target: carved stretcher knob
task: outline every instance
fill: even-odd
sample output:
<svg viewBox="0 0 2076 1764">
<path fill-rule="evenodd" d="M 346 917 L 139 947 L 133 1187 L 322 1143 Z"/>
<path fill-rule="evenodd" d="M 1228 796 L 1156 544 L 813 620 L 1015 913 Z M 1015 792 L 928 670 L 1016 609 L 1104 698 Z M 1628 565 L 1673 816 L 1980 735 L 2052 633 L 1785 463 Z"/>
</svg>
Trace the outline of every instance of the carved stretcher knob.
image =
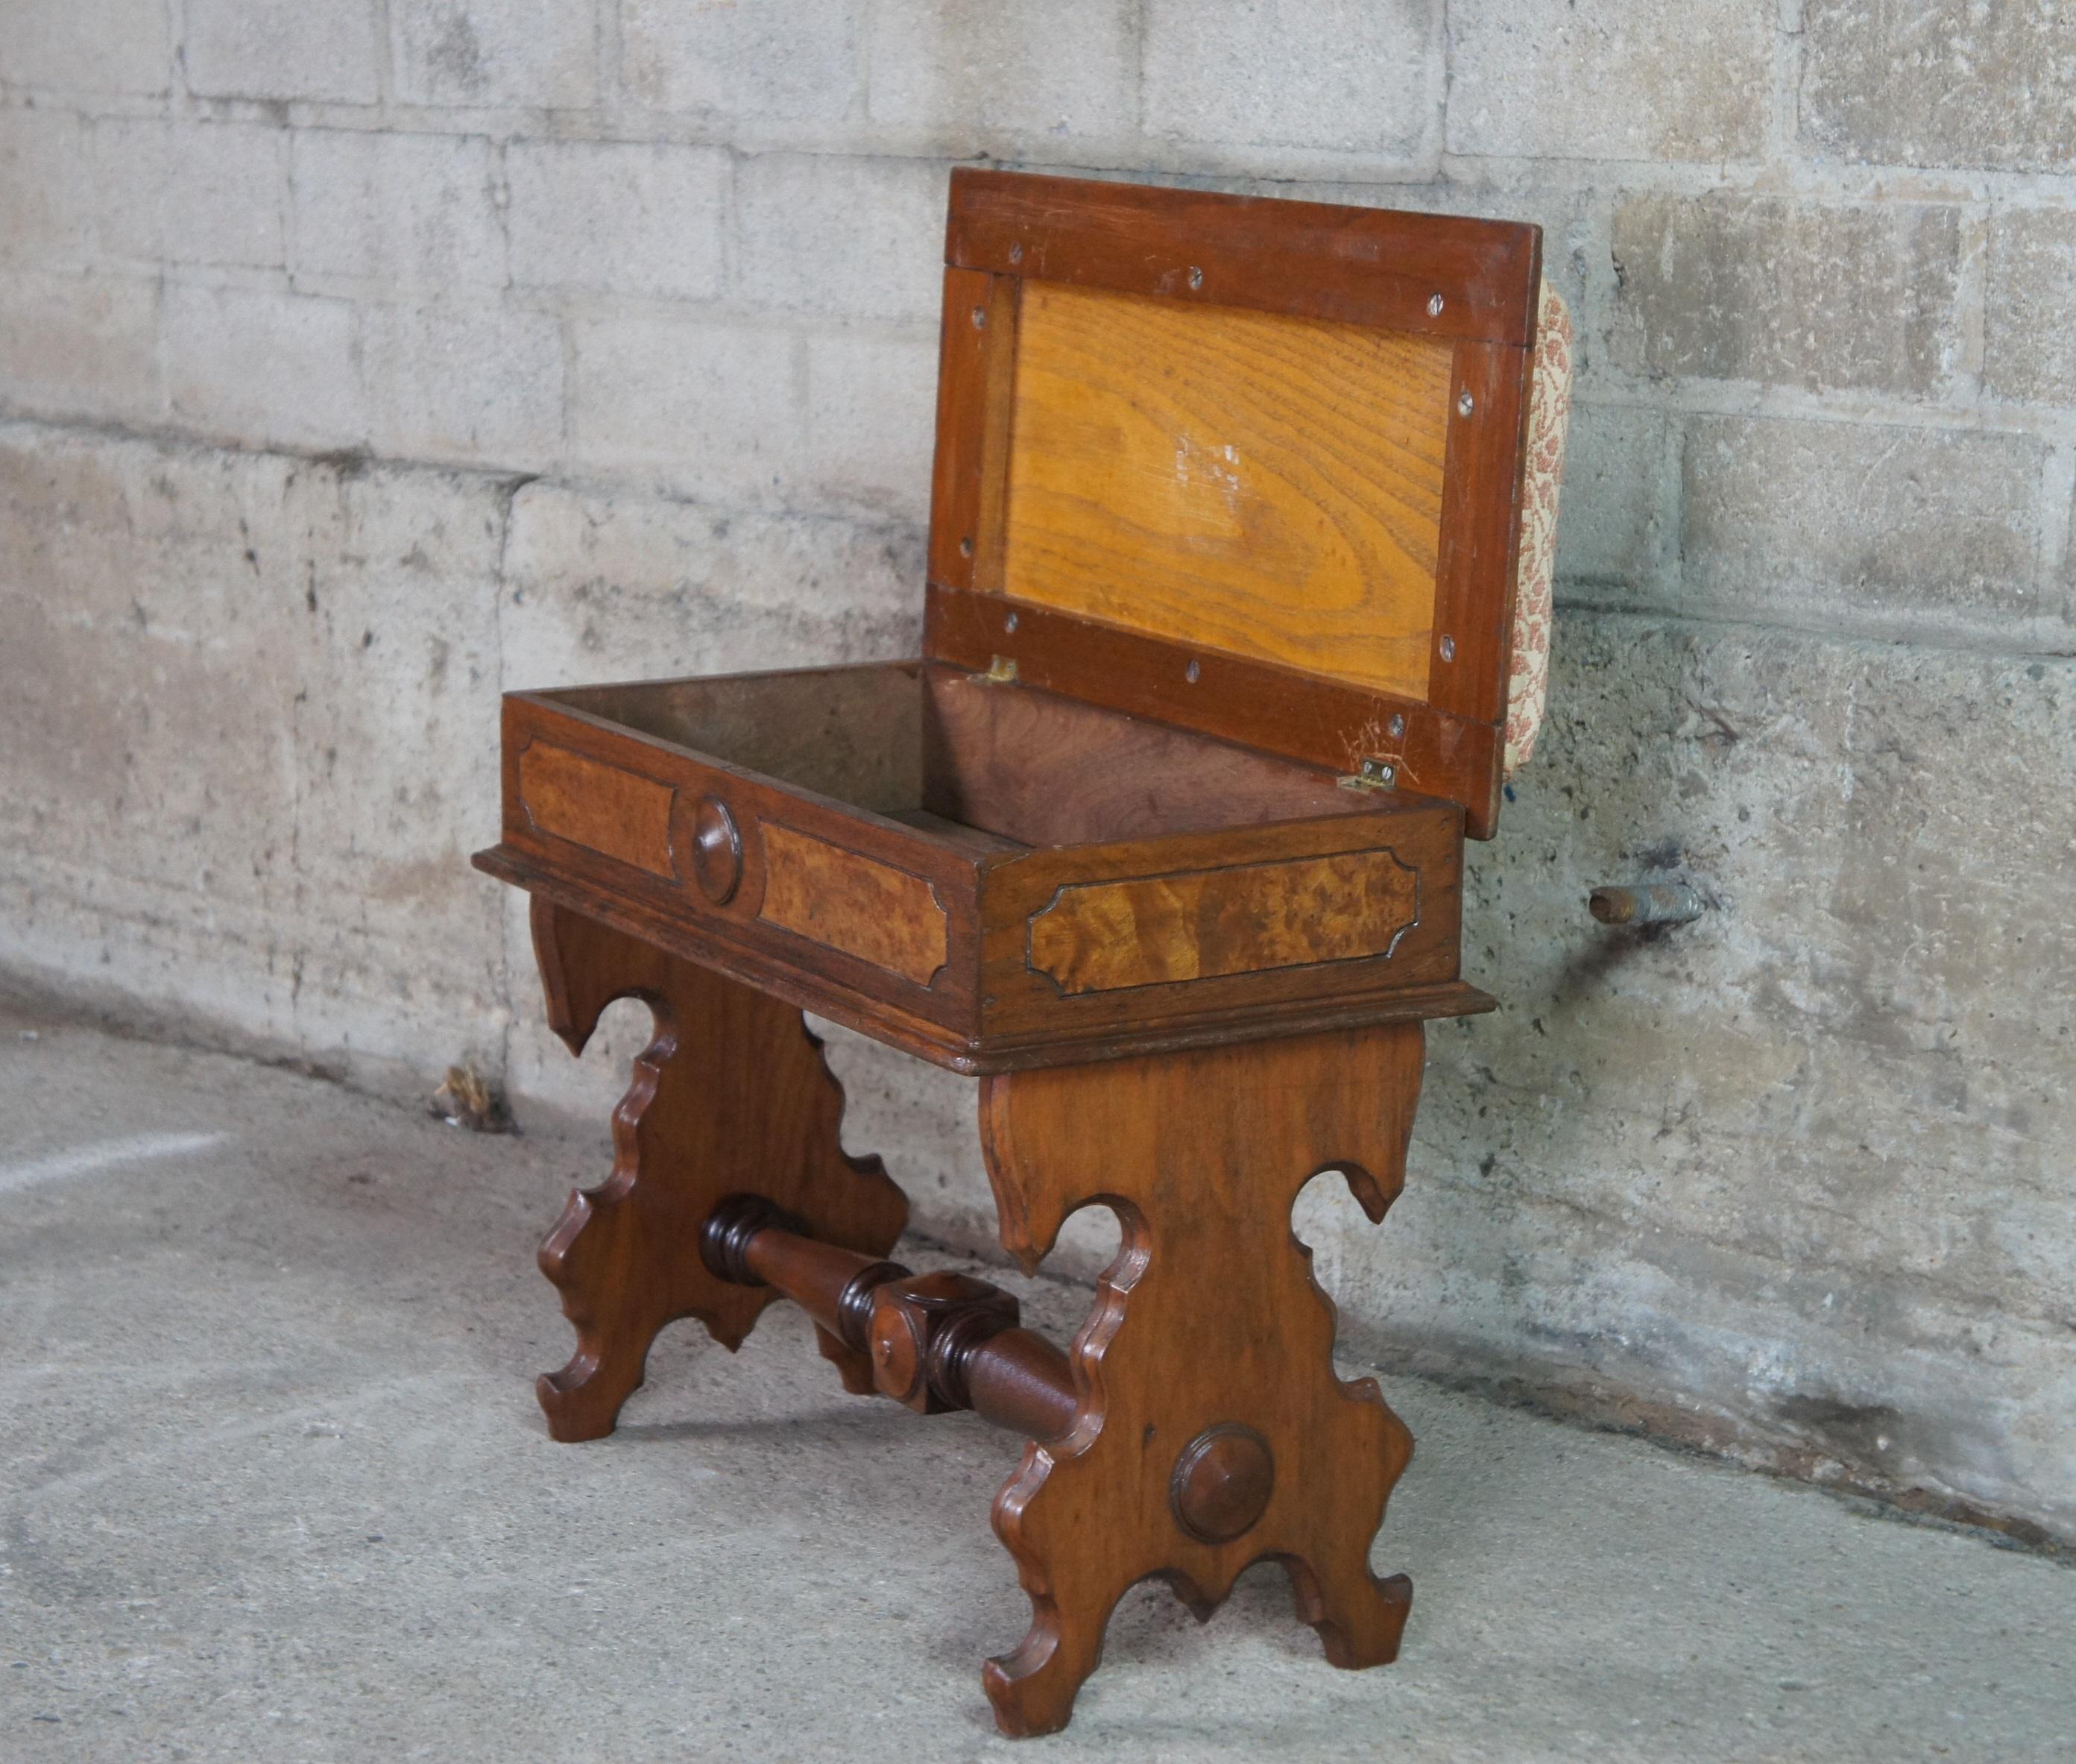
<svg viewBox="0 0 2076 1764">
<path fill-rule="evenodd" d="M 971 1407 L 965 1364 L 978 1345 L 1019 1324 L 1021 1308 L 1014 1296 L 977 1279 L 953 1271 L 940 1271 L 883 1283 L 874 1288 L 868 1348 L 878 1390 L 920 1413 L 932 1414 Z"/>
<path fill-rule="evenodd" d="M 1204 1543 L 1224 1543 L 1242 1536 L 1255 1525 L 1266 1508 L 1274 1486 L 1274 1455 L 1260 1433 L 1241 1423 L 1224 1423 L 1204 1430 L 1189 1443 L 1180 1454 L 1170 1481 L 1170 1507 L 1181 1529 Z"/>
</svg>

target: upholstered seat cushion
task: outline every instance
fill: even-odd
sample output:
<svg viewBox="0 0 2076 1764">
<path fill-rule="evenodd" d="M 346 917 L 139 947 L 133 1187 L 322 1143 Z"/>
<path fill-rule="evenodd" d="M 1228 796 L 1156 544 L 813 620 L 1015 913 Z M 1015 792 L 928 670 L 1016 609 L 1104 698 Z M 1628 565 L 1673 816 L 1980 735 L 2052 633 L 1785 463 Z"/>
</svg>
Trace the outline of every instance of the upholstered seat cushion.
<svg viewBox="0 0 2076 1764">
<path fill-rule="evenodd" d="M 1510 779 L 1532 755 L 1540 730 L 1547 697 L 1552 618 L 1552 590 L 1560 481 L 1566 439 L 1573 366 L 1573 331 L 1567 305 L 1546 281 L 1540 288 L 1536 352 L 1531 386 L 1528 454 L 1524 487 L 1503 772 Z"/>
</svg>

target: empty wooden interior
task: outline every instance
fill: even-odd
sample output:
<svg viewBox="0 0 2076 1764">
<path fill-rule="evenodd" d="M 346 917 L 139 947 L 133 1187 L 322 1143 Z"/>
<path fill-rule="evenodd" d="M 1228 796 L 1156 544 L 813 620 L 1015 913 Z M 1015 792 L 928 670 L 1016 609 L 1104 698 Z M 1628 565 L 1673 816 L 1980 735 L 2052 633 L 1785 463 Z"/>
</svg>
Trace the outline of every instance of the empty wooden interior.
<svg viewBox="0 0 2076 1764">
<path fill-rule="evenodd" d="M 534 695 L 538 700 L 904 825 L 974 852 L 1094 843 L 1371 813 L 1382 805 L 1376 794 L 1340 788 L 1334 774 L 1188 731 L 942 664 L 899 663 L 575 689 Z M 1399 799 L 1409 810 L 1424 803 L 1409 793 Z"/>
</svg>

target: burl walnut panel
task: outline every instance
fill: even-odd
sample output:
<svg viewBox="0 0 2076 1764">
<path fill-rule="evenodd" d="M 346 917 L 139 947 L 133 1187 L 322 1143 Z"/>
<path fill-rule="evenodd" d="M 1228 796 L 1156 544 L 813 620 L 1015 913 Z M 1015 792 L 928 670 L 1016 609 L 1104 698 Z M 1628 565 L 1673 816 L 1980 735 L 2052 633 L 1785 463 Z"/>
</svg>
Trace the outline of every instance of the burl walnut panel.
<svg viewBox="0 0 2076 1764">
<path fill-rule="evenodd" d="M 1399 938 L 1418 919 L 1418 872 L 1388 848 L 1302 860 L 1274 861 L 1122 881 L 1069 885 L 1029 922 L 1028 965 L 1068 993 L 1107 991 L 1390 955 Z"/>
<path fill-rule="evenodd" d="M 770 923 L 927 988 L 949 958 L 949 917 L 928 879 L 776 822 L 766 822 L 762 830 L 766 878 L 759 917 Z"/>
</svg>

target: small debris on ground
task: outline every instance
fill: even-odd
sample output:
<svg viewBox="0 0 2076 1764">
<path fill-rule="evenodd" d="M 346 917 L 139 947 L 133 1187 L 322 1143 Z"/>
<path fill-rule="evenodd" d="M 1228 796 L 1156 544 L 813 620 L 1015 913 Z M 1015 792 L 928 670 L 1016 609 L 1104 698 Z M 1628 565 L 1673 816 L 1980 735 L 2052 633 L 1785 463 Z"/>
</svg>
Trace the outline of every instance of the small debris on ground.
<svg viewBox="0 0 2076 1764">
<path fill-rule="evenodd" d="M 510 1113 L 502 1094 L 471 1067 L 458 1065 L 448 1067 L 444 1081 L 431 1099 L 431 1112 L 448 1125 L 485 1133 L 504 1133 L 513 1130 Z"/>
</svg>

